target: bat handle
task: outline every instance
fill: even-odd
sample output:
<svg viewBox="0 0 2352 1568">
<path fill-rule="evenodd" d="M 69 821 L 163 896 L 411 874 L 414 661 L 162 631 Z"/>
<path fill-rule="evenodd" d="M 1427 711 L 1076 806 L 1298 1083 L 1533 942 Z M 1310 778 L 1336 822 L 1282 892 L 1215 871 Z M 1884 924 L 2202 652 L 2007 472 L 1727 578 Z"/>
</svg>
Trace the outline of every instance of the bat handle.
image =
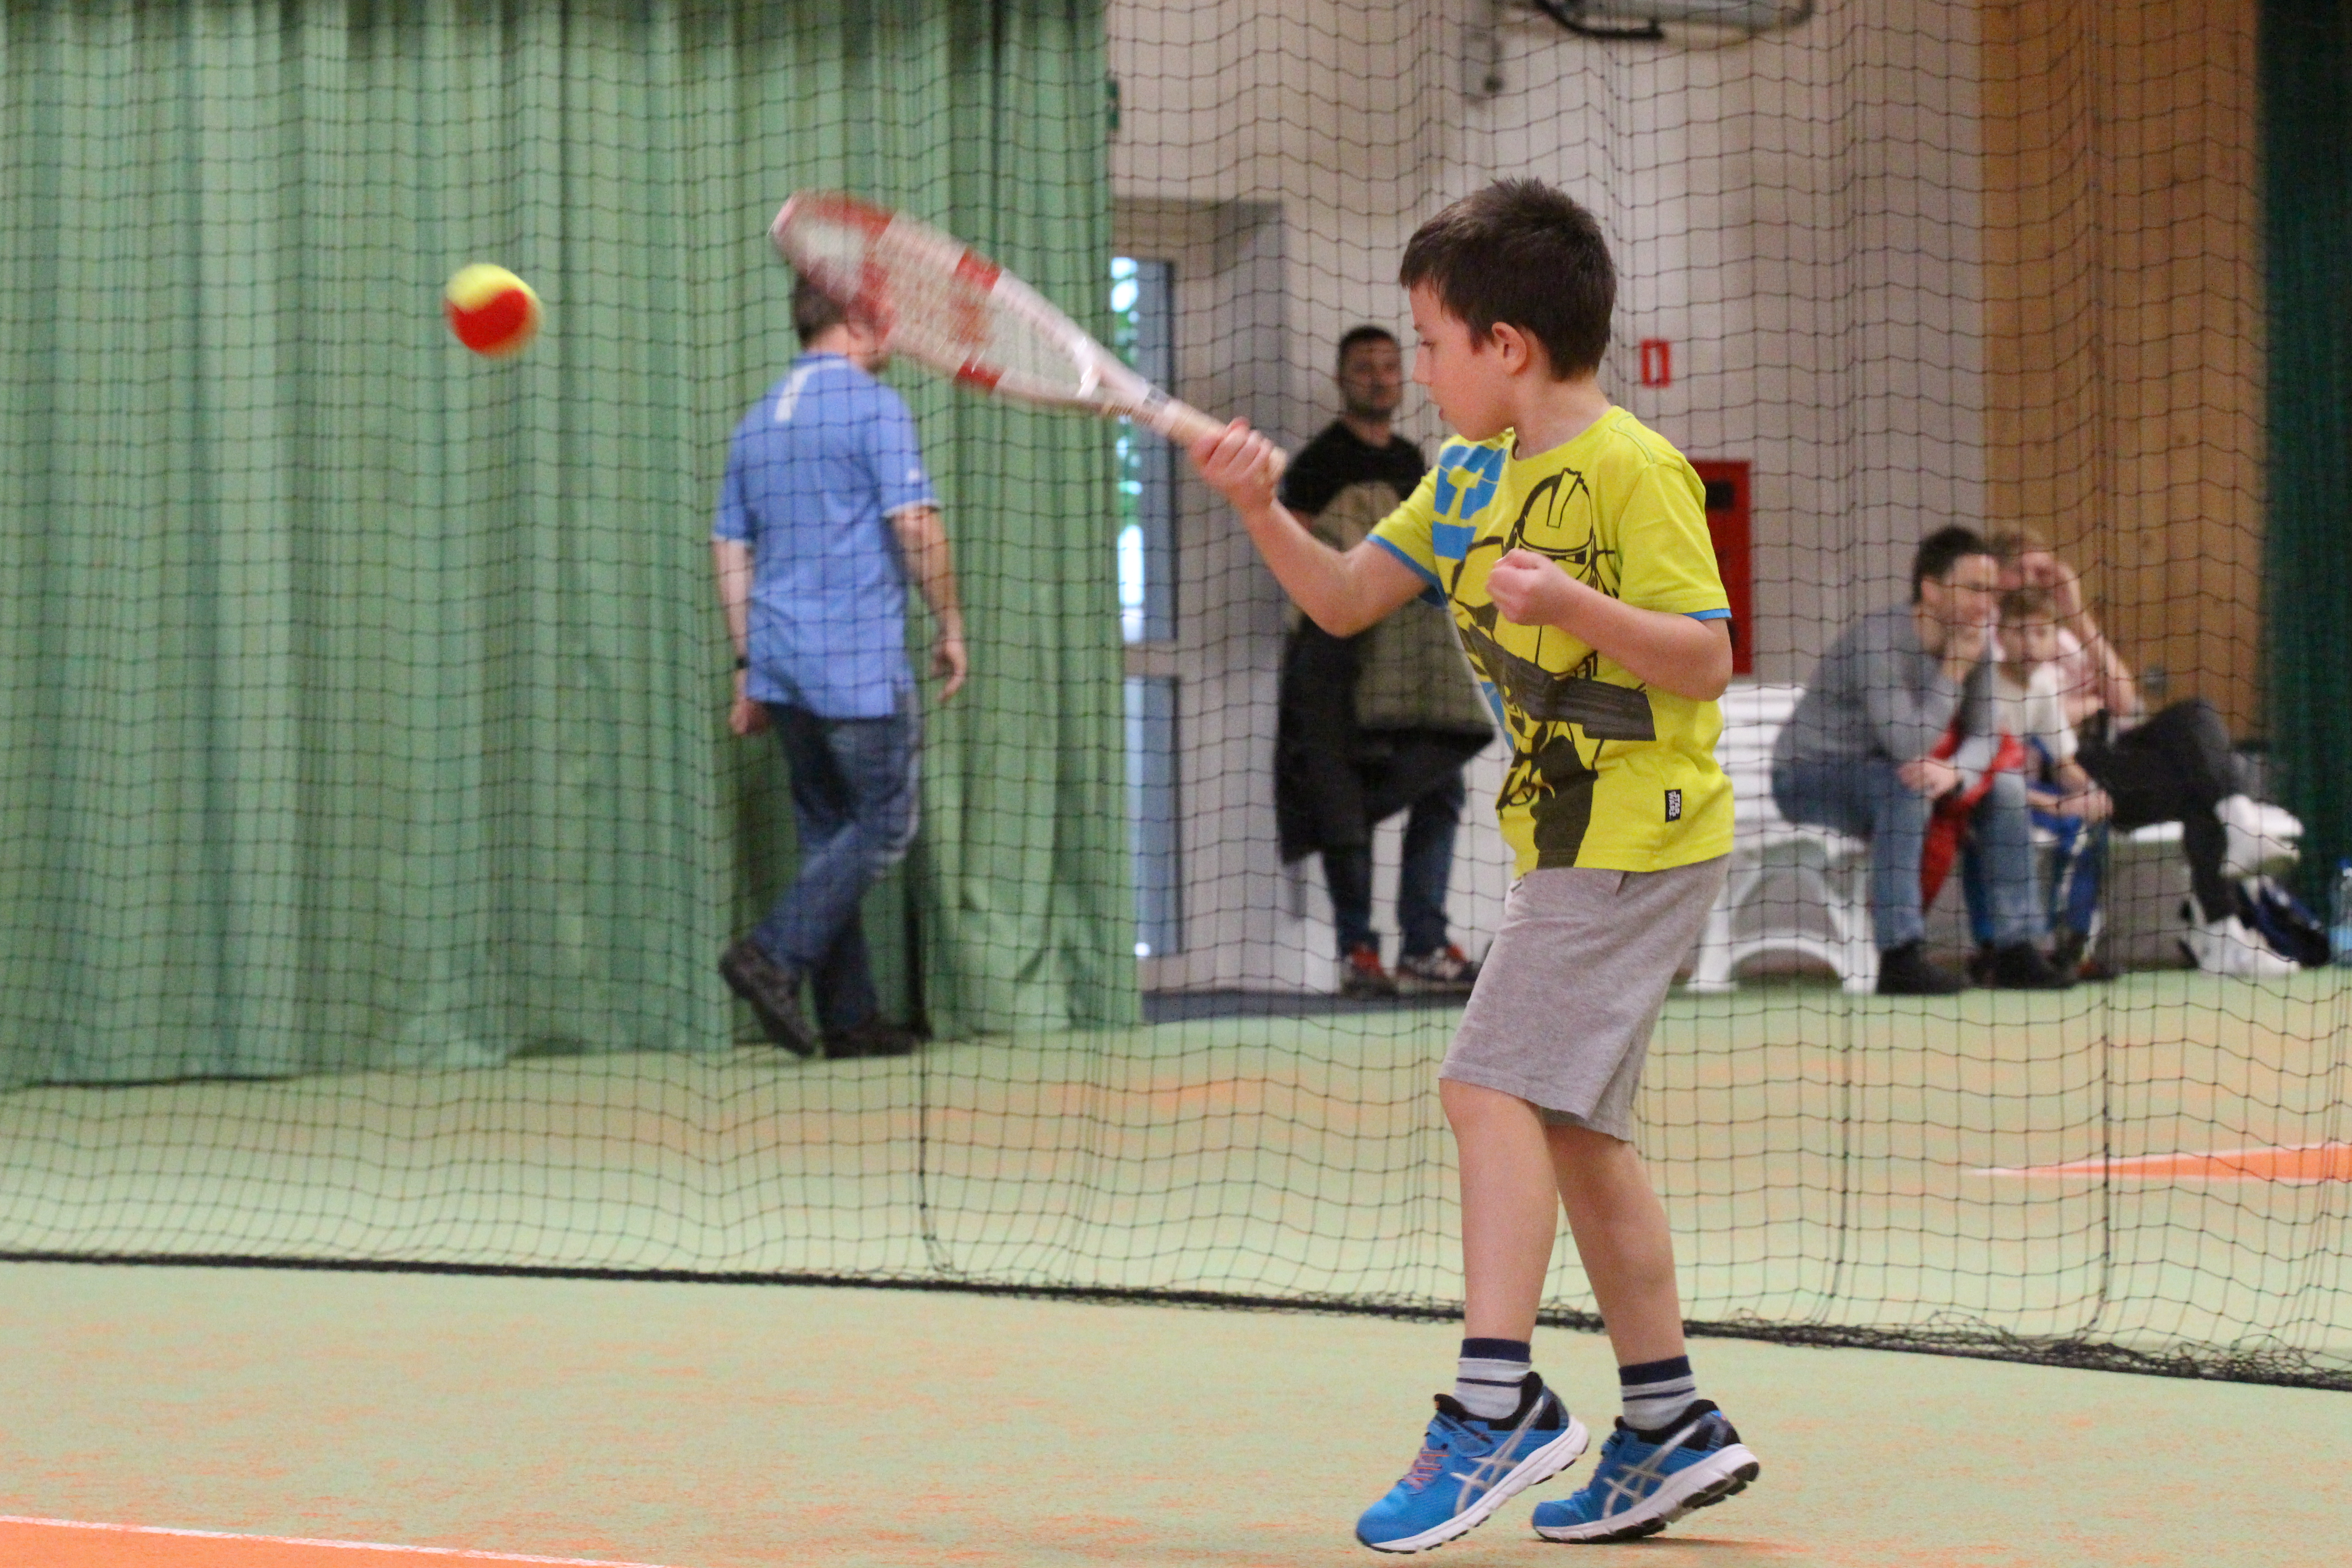
<svg viewBox="0 0 2352 1568">
<path fill-rule="evenodd" d="M 1223 433 L 1226 424 L 1181 401 L 1166 395 L 1155 388 L 1136 412 L 1137 419 L 1181 447 L 1188 447 L 1203 437 Z M 1287 466 L 1287 456 L 1277 448 L 1274 455 L 1275 472 L 1278 475 Z"/>
</svg>

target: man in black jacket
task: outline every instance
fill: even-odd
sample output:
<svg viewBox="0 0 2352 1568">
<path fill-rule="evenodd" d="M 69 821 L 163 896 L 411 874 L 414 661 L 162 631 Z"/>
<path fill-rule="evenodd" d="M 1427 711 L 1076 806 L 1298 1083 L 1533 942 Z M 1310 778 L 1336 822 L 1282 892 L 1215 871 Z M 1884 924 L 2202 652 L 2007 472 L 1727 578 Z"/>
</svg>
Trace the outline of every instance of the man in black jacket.
<svg viewBox="0 0 2352 1568">
<path fill-rule="evenodd" d="M 1343 995 L 1467 992 L 1477 970 L 1448 938 L 1444 910 L 1466 763 L 1492 735 L 1445 614 L 1416 602 L 1365 633 L 1341 640 L 1300 619 L 1286 647 L 1276 756 L 1277 818 L 1286 863 L 1319 850 L 1337 928 Z M 1345 412 L 1292 459 L 1280 497 L 1287 509 L 1340 549 L 1349 547 L 1419 484 L 1427 468 L 1418 447 L 1391 428 L 1404 384 L 1402 353 L 1392 333 L 1369 324 L 1348 331 L 1339 343 L 1337 377 Z M 1381 821 L 1408 808 L 1397 899 L 1402 949 L 1393 976 L 1383 965 L 1371 918 L 1371 834 Z"/>
</svg>

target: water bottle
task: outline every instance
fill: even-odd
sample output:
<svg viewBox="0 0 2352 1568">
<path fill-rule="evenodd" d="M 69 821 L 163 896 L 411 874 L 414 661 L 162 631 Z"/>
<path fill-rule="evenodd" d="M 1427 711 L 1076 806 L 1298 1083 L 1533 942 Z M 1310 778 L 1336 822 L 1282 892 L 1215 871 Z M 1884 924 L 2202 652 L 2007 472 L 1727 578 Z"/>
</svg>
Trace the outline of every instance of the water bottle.
<svg viewBox="0 0 2352 1568">
<path fill-rule="evenodd" d="M 2339 861 L 2338 877 L 2334 891 L 2329 931 L 2330 949 L 2335 963 L 2341 966 L 2352 966 L 2352 858 Z"/>
</svg>

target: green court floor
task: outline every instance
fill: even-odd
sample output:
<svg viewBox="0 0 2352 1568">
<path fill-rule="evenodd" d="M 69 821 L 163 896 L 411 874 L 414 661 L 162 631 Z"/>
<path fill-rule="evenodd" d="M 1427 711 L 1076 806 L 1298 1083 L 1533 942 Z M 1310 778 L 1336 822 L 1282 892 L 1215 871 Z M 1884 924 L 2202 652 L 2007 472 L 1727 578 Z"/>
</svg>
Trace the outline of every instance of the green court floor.
<svg viewBox="0 0 2352 1568">
<path fill-rule="evenodd" d="M 1454 1330 L 1360 1318 L 1109 1306 L 904 1291 L 58 1265 L 0 1266 L 0 1514 L 635 1561 L 677 1568 L 782 1565 L 1347 1564 L 1377 1561 L 1349 1541 L 1351 1518 L 1410 1461 L 1431 1393 L 1450 1373 Z M 2207 1568 L 2341 1563 L 2352 1530 L 2352 1394 L 2080 1372 L 1906 1354 L 1695 1341 L 1702 1384 L 1731 1411 L 1765 1467 L 1758 1486 L 1649 1543 L 1573 1549 L 1535 1540 L 1521 1504 L 1428 1561 L 1454 1567 L 1593 1561 L 1718 1567 L 1906 1564 L 1953 1568 Z M 1591 1335 L 1543 1332 L 1538 1361 L 1584 1415 L 1611 1415 L 1614 1382 L 1604 1343 Z"/>
<path fill-rule="evenodd" d="M 1458 1299 L 1451 1152 L 1432 1085 L 1454 1016 L 1434 1009 L 1304 1018 L 1228 1018 L 938 1045 L 909 1062 L 804 1063 L 767 1049 L 525 1058 L 493 1067 L 333 1074 L 268 1082 L 36 1088 L 0 1096 L 0 1253 L 102 1252 L 958 1279 L 1026 1284 L 1441 1304 Z M 2235 1169 L 2148 1173 L 2129 1161 L 2231 1151 L 2352 1151 L 2352 998 L 2336 970 L 2260 987 L 2192 973 L 2149 973 L 2061 995 L 1981 992 L 1934 1003 L 1858 1000 L 1801 985 L 1670 1001 L 1642 1101 L 1643 1149 L 1669 1200 L 1692 1318 L 2085 1337 L 2155 1352 L 2221 1345 L 2352 1366 L 2352 1180 L 2252 1178 Z M 1550 1296 L 1571 1311 L 1590 1298 L 1564 1247 Z"/>
</svg>

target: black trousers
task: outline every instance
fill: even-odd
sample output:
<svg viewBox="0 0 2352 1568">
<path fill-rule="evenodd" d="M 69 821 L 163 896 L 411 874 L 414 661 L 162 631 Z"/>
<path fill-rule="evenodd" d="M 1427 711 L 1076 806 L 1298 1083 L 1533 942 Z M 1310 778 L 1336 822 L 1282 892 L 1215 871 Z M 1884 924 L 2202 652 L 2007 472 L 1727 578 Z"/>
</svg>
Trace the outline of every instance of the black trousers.
<svg viewBox="0 0 2352 1568">
<path fill-rule="evenodd" d="M 1434 952 L 1446 945 L 1444 909 L 1455 831 L 1465 795 L 1463 767 L 1487 742 L 1486 735 L 1442 731 L 1364 729 L 1357 721 L 1355 700 L 1360 638 L 1334 638 L 1309 623 L 1294 632 L 1286 647 L 1281 682 L 1276 756 L 1275 796 L 1281 856 L 1286 864 L 1319 850 L 1330 894 L 1340 952 L 1377 940 L 1371 923 L 1371 840 L 1377 825 L 1409 808 L 1396 904 L 1405 955 Z"/>
<path fill-rule="evenodd" d="M 2215 809 L 2223 798 L 2242 789 L 2234 750 L 2223 721 L 2209 702 L 2197 698 L 2168 707 L 2129 731 L 2112 736 L 2107 716 L 2103 711 L 2082 728 L 2079 760 L 2115 803 L 2114 826 L 2120 832 L 2163 822 L 2180 822 L 2195 899 L 2207 921 L 2219 920 L 2236 912 L 2236 897 L 2224 870 L 2228 837 Z"/>
<path fill-rule="evenodd" d="M 1280 690 L 1275 763 L 1275 797 L 1281 857 L 1285 864 L 1318 850 L 1369 847 L 1375 826 L 1437 791 L 1458 789 L 1461 769 L 1488 742 L 1488 735 L 1427 730 L 1364 730 L 1357 722 L 1354 694 L 1358 672 L 1357 638 L 1335 639 L 1309 623 L 1294 633 L 1286 650 Z"/>
</svg>

